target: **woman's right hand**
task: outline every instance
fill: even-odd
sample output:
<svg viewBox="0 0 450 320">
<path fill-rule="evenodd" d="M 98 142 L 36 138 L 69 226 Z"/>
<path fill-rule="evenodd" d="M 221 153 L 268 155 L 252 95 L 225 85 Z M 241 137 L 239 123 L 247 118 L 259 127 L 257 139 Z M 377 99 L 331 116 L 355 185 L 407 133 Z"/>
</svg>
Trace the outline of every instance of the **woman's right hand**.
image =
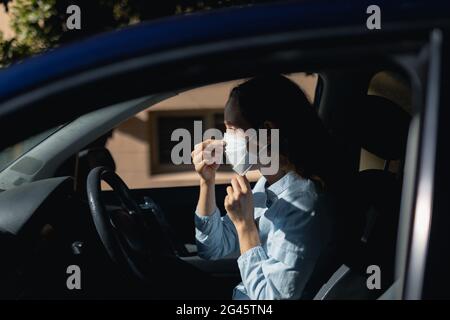
<svg viewBox="0 0 450 320">
<path fill-rule="evenodd" d="M 220 161 L 222 158 L 224 142 L 222 140 L 218 140 L 208 139 L 194 146 L 194 150 L 191 154 L 194 166 L 196 171 L 205 182 L 209 182 L 214 180 L 216 172 L 220 165 Z"/>
</svg>

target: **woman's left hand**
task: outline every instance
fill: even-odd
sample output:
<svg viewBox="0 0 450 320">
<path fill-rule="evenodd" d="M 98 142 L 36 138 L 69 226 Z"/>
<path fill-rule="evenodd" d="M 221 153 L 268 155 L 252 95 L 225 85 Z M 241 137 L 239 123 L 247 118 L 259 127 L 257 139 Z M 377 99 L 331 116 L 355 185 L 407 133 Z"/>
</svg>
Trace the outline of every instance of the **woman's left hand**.
<svg viewBox="0 0 450 320">
<path fill-rule="evenodd" d="M 249 182 L 245 176 L 234 176 L 231 181 L 231 186 L 227 187 L 227 195 L 225 198 L 225 208 L 229 217 L 235 226 L 238 234 L 240 250 L 242 254 L 260 244 L 259 232 L 254 219 L 254 213 L 253 194 Z"/>
<path fill-rule="evenodd" d="M 224 203 L 225 208 L 230 218 L 236 227 L 237 228 L 256 224 L 254 223 L 254 211 L 253 196 L 250 185 L 248 179 L 244 176 L 235 175 L 231 180 L 231 186 L 228 186 L 226 190 L 227 192 Z"/>
</svg>

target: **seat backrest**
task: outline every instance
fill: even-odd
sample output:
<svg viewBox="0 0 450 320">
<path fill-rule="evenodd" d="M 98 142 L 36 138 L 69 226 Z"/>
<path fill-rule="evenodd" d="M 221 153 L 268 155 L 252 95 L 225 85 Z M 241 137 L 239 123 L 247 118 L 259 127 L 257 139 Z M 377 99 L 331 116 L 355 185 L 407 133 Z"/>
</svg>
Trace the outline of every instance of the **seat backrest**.
<svg viewBox="0 0 450 320">
<path fill-rule="evenodd" d="M 368 289 L 366 285 L 366 277 L 359 273 L 351 269 L 345 264 L 338 268 L 338 269 L 322 287 L 313 299 L 316 300 L 340 300 L 344 299 L 349 300 L 369 300 L 376 299 L 378 296 L 377 292 Z"/>
<path fill-rule="evenodd" d="M 345 237 L 341 242 L 342 264 L 317 294 L 315 299 L 368 299 L 377 298 L 383 292 L 375 292 L 367 289 L 366 282 L 368 276 L 366 272 L 369 265 L 379 265 L 382 274 L 381 281 L 381 289 L 387 289 L 394 280 L 394 264 L 401 191 L 401 179 L 398 175 L 388 171 L 386 166 L 384 170 L 372 169 L 359 172 L 352 184 L 351 192 L 346 200 L 353 205 L 348 209 L 357 214 L 349 217 L 351 221 L 344 221 L 341 230 Z M 397 105 L 389 100 L 376 96 L 368 96 L 355 117 L 354 135 L 355 143 L 386 161 L 403 159 L 405 150 L 410 118 L 408 114 Z"/>
<path fill-rule="evenodd" d="M 329 236 L 321 236 L 321 252 L 318 258 L 313 271 L 304 287 L 301 299 L 304 300 L 311 300 L 324 283 L 333 273 L 342 262 L 339 254 L 338 245 L 336 241 L 336 237 L 334 230 L 336 215 L 335 206 L 336 208 L 336 200 L 331 193 L 321 193 L 317 202 L 318 204 L 316 208 L 317 216 L 321 217 L 320 228 L 321 235 L 327 234 Z"/>
</svg>

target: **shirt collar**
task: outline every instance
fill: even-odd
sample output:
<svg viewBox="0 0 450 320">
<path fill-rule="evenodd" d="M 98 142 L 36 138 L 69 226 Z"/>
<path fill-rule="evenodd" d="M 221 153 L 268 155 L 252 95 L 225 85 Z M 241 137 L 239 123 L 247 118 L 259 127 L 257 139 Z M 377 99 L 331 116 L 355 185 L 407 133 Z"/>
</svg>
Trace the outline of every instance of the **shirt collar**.
<svg viewBox="0 0 450 320">
<path fill-rule="evenodd" d="M 291 186 L 292 187 L 294 182 L 300 178 L 294 171 L 289 171 L 289 172 L 284 175 L 284 176 L 274 183 L 269 186 L 270 187 L 265 188 L 276 196 L 278 196 L 283 192 L 289 187 Z"/>
</svg>

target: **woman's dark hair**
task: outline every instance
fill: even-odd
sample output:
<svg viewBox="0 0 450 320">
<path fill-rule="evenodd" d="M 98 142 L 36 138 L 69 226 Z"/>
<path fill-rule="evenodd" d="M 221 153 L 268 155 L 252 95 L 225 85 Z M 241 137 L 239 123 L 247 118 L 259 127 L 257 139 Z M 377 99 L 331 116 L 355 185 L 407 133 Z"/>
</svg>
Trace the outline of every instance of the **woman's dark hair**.
<svg viewBox="0 0 450 320">
<path fill-rule="evenodd" d="M 312 178 L 318 177 L 328 186 L 331 182 L 333 171 L 330 164 L 332 153 L 332 144 L 331 139 L 316 111 L 298 85 L 283 75 L 266 75 L 253 78 L 233 88 L 230 94 L 230 101 L 239 108 L 241 114 L 251 127 L 257 129 L 264 128 L 264 121 L 271 121 L 279 129 L 280 143 L 280 154 L 285 156 L 294 167 L 298 174 L 305 178 Z"/>
</svg>

